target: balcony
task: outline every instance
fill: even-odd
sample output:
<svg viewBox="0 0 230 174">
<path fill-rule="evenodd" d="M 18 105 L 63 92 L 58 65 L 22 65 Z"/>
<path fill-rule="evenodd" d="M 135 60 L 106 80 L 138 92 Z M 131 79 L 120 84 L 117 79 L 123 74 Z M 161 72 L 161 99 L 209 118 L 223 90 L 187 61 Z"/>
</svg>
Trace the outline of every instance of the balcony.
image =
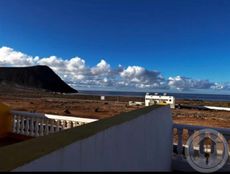
<svg viewBox="0 0 230 174">
<path fill-rule="evenodd" d="M 125 113 L 109 118 L 98 120 L 54 115 L 12 111 L 13 122 L 12 127 L 12 133 L 32 138 L 25 141 L 12 144 L 0 148 L 0 171 L 194 171 L 187 162 L 184 155 L 185 145 L 188 138 L 194 131 L 202 129 L 207 127 L 176 124 L 173 124 L 171 113 L 169 106 L 151 106 Z M 230 129 L 213 128 L 224 135 L 229 144 L 230 138 Z M 221 171 L 230 171 L 230 161 L 228 161 Z"/>
<path fill-rule="evenodd" d="M 65 116 L 46 114 L 37 113 L 33 113 L 18 111 L 12 111 L 13 121 L 13 125 L 12 132 L 16 134 L 24 135 L 33 137 L 37 137 L 46 135 L 68 129 L 83 125 L 92 122 L 97 121 L 97 119 L 82 118 L 76 117 Z"/>
<path fill-rule="evenodd" d="M 173 145 L 172 165 L 172 169 L 178 171 L 191 172 L 195 172 L 195 171 L 188 163 L 185 156 L 185 150 L 187 147 L 186 143 L 189 137 L 196 131 L 204 129 L 213 129 L 217 131 L 223 135 L 226 140 L 228 144 L 228 147 L 230 147 L 230 129 L 224 128 L 214 128 L 201 126 L 197 126 L 178 124 L 174 124 L 173 127 L 173 132 L 174 136 Z M 220 171 L 225 171 L 223 172 L 230 171 L 230 158 L 228 158 L 228 160 L 223 168 L 220 169 Z M 230 152 L 227 153 L 230 155 Z M 207 146 L 207 150 L 209 150 L 208 148 Z"/>
</svg>

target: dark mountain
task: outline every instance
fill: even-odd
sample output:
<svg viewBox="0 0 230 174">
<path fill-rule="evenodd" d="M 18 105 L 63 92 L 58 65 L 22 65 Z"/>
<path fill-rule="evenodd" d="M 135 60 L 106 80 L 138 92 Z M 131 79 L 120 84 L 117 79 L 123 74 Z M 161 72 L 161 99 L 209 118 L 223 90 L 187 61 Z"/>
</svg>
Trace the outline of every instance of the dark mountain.
<svg viewBox="0 0 230 174">
<path fill-rule="evenodd" d="M 78 91 L 72 88 L 63 81 L 58 75 L 54 73 L 54 71 L 47 66 L 43 66 L 39 65 L 40 66 L 24 67 L 0 67 L 0 82 L 4 84 L 12 85 L 16 85 L 37 89 L 43 89 L 48 91 L 66 93 L 74 93 L 78 92 Z"/>
</svg>

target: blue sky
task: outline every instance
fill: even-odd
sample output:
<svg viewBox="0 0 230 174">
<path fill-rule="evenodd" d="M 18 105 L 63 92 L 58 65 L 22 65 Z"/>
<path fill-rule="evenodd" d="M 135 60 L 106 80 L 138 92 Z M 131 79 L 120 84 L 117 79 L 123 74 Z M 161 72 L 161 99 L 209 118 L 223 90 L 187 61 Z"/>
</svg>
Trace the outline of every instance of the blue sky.
<svg viewBox="0 0 230 174">
<path fill-rule="evenodd" d="M 174 78 L 177 76 L 197 80 L 209 80 L 210 83 L 229 83 L 230 47 L 230 1 L 226 0 L 113 0 L 0 0 L 0 47 L 8 47 L 14 50 L 33 57 L 38 56 L 41 58 L 45 57 L 56 56 L 64 60 L 68 60 L 76 56 L 84 60 L 88 67 L 94 67 L 103 59 L 109 64 L 111 69 L 115 69 L 120 63 L 125 69 L 129 66 L 139 66 L 150 71 L 157 70 L 167 81 L 170 76 Z M 203 90 L 213 93 L 211 89 L 202 87 Z M 63 73 L 59 72 L 60 75 L 64 77 Z M 223 93 L 229 93 L 228 90 Z M 154 82 L 150 79 L 150 83 Z"/>
</svg>

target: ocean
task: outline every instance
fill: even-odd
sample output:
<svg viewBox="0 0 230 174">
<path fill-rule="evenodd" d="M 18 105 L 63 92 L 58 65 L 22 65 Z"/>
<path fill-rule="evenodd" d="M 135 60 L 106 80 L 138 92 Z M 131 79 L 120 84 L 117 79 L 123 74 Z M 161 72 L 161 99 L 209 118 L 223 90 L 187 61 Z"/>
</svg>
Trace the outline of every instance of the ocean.
<svg viewBox="0 0 230 174">
<path fill-rule="evenodd" d="M 230 101 L 230 95 L 209 94 L 195 94 L 177 93 L 167 93 L 167 95 L 172 96 L 173 96 L 177 99 L 181 99 L 196 100 L 213 101 Z M 144 97 L 146 93 L 147 92 L 132 92 L 114 91 L 93 91 L 79 90 L 79 94 L 90 95 L 108 96 L 123 96 Z M 163 93 L 158 93 L 159 95 L 163 95 Z M 149 94 L 153 94 L 155 93 L 151 93 Z"/>
</svg>

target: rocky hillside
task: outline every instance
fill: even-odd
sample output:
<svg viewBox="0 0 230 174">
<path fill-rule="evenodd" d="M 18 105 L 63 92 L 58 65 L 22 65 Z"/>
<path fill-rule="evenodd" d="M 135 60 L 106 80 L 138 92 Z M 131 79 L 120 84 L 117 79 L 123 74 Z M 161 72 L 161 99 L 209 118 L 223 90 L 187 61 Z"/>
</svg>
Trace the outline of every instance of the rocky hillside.
<svg viewBox="0 0 230 174">
<path fill-rule="evenodd" d="M 79 92 L 68 85 L 51 69 L 47 66 L 43 66 L 39 65 L 40 66 L 24 67 L 0 67 L 0 84 L 7 85 L 25 87 L 36 89 L 40 89 L 53 92 L 70 93 L 75 93 Z"/>
</svg>

